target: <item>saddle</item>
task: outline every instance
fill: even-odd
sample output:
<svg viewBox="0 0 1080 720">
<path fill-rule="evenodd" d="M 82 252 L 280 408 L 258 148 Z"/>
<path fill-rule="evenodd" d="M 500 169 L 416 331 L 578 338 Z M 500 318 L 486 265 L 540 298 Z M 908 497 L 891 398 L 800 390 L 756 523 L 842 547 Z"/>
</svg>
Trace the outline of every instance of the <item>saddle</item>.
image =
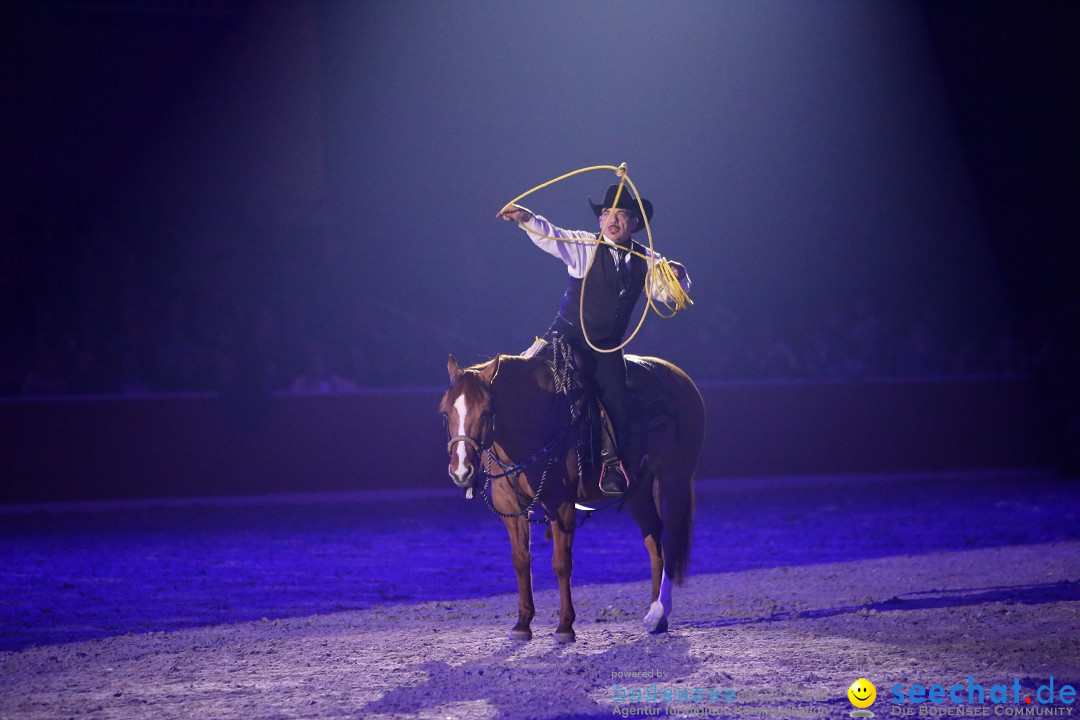
<svg viewBox="0 0 1080 720">
<path fill-rule="evenodd" d="M 601 451 L 614 435 L 613 430 L 601 403 L 593 381 L 584 370 L 585 360 L 579 351 L 558 334 L 550 338 L 539 340 L 526 354 L 530 356 L 542 355 L 552 368 L 557 392 L 567 395 L 571 409 L 572 430 L 577 438 L 582 484 L 587 478 L 598 479 L 601 466 Z M 678 412 L 670 393 L 654 370 L 659 359 L 626 354 L 624 358 L 627 366 L 627 401 L 632 447 L 618 449 L 624 461 L 638 465 L 643 454 L 641 435 L 673 420 Z"/>
</svg>

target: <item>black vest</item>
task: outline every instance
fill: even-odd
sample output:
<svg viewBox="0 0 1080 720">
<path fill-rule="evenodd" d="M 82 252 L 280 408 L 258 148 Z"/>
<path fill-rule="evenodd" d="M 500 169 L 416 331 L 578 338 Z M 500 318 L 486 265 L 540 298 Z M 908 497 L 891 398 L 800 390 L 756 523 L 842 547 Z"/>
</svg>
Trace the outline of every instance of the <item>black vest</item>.
<svg viewBox="0 0 1080 720">
<path fill-rule="evenodd" d="M 646 260 L 638 255 L 630 255 L 629 277 L 624 280 L 617 267 L 609 246 L 599 245 L 585 281 L 585 299 L 584 318 L 585 328 L 591 341 L 601 347 L 613 346 L 621 342 L 629 324 L 635 306 L 643 291 L 647 267 Z M 556 320 L 551 329 L 580 336 L 580 308 L 582 279 L 571 277 Z M 630 249 L 644 255 L 644 248 L 632 240 Z"/>
</svg>

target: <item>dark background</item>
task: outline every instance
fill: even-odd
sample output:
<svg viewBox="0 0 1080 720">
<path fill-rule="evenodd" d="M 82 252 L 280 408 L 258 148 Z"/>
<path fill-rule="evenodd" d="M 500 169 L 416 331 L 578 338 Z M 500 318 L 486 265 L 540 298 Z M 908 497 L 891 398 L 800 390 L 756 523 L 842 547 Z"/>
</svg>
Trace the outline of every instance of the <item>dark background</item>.
<svg viewBox="0 0 1080 720">
<path fill-rule="evenodd" d="M 585 165 L 628 163 L 633 181 L 657 207 L 653 228 L 658 249 L 691 269 L 695 307 L 669 322 L 651 318 L 631 350 L 671 358 L 701 380 L 813 380 L 990 375 L 1029 376 L 1040 387 L 1059 438 L 1077 437 L 1077 390 L 1076 107 L 1079 8 L 1072 2 L 853 2 L 653 3 L 60 1 L 6 4 L 0 22 L 0 71 L 5 93 L 0 230 L 0 393 L 10 396 L 214 391 L 246 399 L 334 376 L 337 389 L 439 385 L 448 351 L 466 363 L 526 347 L 551 319 L 566 281 L 564 268 L 493 217 L 503 203 L 542 181 Z M 598 197 L 613 177 L 594 172 L 522 201 L 565 227 L 592 227 L 586 194 Z"/>
</svg>

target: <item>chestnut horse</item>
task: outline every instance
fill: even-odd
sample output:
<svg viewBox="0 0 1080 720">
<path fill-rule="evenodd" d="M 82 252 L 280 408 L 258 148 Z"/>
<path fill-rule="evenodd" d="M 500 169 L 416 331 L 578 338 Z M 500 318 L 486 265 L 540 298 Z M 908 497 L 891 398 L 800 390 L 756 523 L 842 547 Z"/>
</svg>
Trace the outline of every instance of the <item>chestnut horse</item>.
<svg viewBox="0 0 1080 720">
<path fill-rule="evenodd" d="M 535 614 L 531 572 L 529 512 L 549 518 L 553 552 L 552 565 L 560 590 L 560 613 L 555 638 L 558 642 L 573 642 L 575 613 L 571 598 L 572 546 L 575 528 L 575 502 L 601 498 L 595 477 L 582 478 L 575 433 L 570 430 L 570 405 L 565 394 L 557 393 L 552 365 L 542 357 L 501 355 L 488 362 L 462 370 L 451 354 L 447 368 L 452 385 L 439 404 L 448 428 L 449 476 L 470 498 L 475 489 L 483 493 L 490 481 L 490 505 L 503 519 L 510 537 L 519 594 L 519 615 L 509 637 L 524 640 L 532 639 L 530 624 Z M 688 560 L 694 501 L 692 481 L 704 439 L 704 405 L 698 389 L 684 372 L 664 360 L 626 355 L 630 384 L 648 384 L 669 410 L 665 417 L 637 429 L 631 451 L 622 452 L 627 466 L 638 468 L 624 502 L 641 530 L 651 560 L 651 603 L 642 624 L 651 633 L 665 632 L 672 606 L 670 585 L 684 581 Z"/>
</svg>

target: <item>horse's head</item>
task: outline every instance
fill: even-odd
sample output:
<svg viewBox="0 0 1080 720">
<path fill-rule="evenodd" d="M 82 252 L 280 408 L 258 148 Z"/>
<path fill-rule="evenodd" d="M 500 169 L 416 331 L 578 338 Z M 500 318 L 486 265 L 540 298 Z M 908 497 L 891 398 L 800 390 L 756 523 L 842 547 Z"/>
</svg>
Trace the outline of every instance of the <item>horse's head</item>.
<svg viewBox="0 0 1080 720">
<path fill-rule="evenodd" d="M 491 384 L 498 372 L 500 357 L 474 368 L 461 369 L 454 357 L 450 355 L 447 368 L 452 385 L 441 400 L 440 409 L 447 426 L 448 438 L 447 450 L 450 455 L 448 471 L 455 485 L 463 489 L 472 487 L 481 464 L 481 454 L 490 445 L 494 414 L 492 399 Z"/>
</svg>

